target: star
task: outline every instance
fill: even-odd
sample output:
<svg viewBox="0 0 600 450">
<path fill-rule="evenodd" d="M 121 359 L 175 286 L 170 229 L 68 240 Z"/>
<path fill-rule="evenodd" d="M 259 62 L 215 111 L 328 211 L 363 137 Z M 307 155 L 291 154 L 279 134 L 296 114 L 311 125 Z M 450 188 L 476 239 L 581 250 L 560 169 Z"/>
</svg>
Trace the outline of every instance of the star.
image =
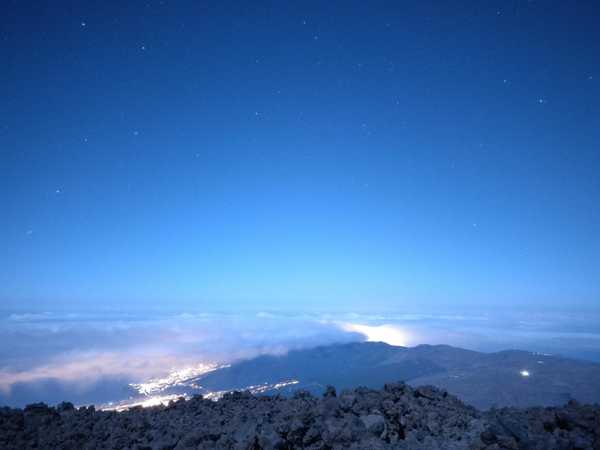
<svg viewBox="0 0 600 450">
<path fill-rule="evenodd" d="M 138 136 L 139 135 L 139 131 L 135 130 L 134 129 L 133 134 L 134 136 Z"/>
<path fill-rule="evenodd" d="M 146 46 L 145 45 L 141 45 L 141 50 L 144 51 L 146 50 Z"/>
<path fill-rule="evenodd" d="M 546 101 L 544 98 L 539 98 L 538 101 L 539 104 L 543 104 L 547 102 Z"/>
<path fill-rule="evenodd" d="M 86 22 L 82 21 L 80 24 L 82 28 L 85 28 L 87 26 Z"/>
<path fill-rule="evenodd" d="M 31 236 L 33 234 L 33 230 L 30 229 L 26 231 L 26 235 L 29 236 Z"/>
<path fill-rule="evenodd" d="M 59 188 L 60 189 L 56 189 L 55 192 L 56 195 L 60 195 L 62 192 L 63 191 Z"/>
</svg>

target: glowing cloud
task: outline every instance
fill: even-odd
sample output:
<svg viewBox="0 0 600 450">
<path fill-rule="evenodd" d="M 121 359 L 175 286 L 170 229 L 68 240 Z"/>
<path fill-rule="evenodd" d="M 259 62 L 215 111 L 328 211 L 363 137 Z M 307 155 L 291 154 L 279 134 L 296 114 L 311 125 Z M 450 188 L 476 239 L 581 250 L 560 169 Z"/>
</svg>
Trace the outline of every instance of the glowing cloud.
<svg viewBox="0 0 600 450">
<path fill-rule="evenodd" d="M 396 326 L 387 324 L 374 326 L 349 323 L 341 323 L 340 326 L 344 331 L 360 333 L 366 337 L 368 342 L 383 342 L 391 345 L 400 346 L 406 346 L 408 339 L 406 333 Z"/>
</svg>

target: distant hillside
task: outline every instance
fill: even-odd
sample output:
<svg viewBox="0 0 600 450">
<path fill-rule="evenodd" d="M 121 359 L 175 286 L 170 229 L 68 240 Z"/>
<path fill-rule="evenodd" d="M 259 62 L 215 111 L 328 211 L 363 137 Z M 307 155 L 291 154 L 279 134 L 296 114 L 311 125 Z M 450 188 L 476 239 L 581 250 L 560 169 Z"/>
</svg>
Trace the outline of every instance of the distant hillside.
<svg viewBox="0 0 600 450">
<path fill-rule="evenodd" d="M 548 355 L 512 350 L 493 353 L 483 353 L 442 345 L 422 345 L 415 347 L 401 347 L 380 343 L 367 342 L 335 345 L 292 351 L 282 356 L 262 356 L 237 363 L 202 376 L 192 382 L 206 392 L 225 391 L 259 385 L 274 385 L 283 381 L 294 380 L 298 382 L 281 389 L 265 388 L 265 391 L 289 393 L 300 388 L 319 394 L 329 384 L 339 388 L 359 386 L 381 388 L 386 381 L 393 379 L 405 381 L 413 385 L 431 384 L 443 388 L 456 395 L 467 403 L 483 409 L 493 406 L 543 406 L 563 404 L 570 399 L 592 403 L 600 401 L 600 364 Z"/>
</svg>

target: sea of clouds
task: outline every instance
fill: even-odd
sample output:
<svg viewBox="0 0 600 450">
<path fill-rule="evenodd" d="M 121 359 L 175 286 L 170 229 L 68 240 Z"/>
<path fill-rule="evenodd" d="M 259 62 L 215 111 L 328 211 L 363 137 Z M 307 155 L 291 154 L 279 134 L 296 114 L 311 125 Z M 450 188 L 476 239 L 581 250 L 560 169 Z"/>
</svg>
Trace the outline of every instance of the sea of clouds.
<svg viewBox="0 0 600 450">
<path fill-rule="evenodd" d="M 128 384 L 166 375 L 172 371 L 209 363 L 222 364 L 263 354 L 281 354 L 293 349 L 355 341 L 383 341 L 393 345 L 446 344 L 482 351 L 493 351 L 514 348 L 600 361 L 600 316 L 591 314 L 510 313 L 476 314 L 328 313 L 259 312 L 229 313 L 179 312 L 89 312 L 71 313 L 49 312 L 7 312 L 0 316 L 0 405 L 22 406 L 39 400 L 54 404 L 67 398 L 77 404 L 102 403 L 121 400 L 129 395 Z"/>
</svg>

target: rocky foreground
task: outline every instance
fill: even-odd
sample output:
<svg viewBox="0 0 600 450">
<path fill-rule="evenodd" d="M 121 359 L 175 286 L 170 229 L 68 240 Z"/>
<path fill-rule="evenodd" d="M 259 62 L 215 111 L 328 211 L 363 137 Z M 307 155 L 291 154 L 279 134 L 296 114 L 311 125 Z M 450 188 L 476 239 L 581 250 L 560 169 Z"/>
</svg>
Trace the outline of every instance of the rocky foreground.
<svg viewBox="0 0 600 450">
<path fill-rule="evenodd" d="M 28 405 L 24 410 L 0 407 L 0 449 L 43 449 L 132 449 L 143 450 L 240 449 L 540 449 L 600 449 L 600 406 L 580 405 L 573 401 L 562 407 L 520 409 L 508 408 L 480 412 L 441 390 L 431 387 L 412 388 L 402 383 L 386 385 L 383 390 L 360 388 L 336 395 L 334 388 L 329 388 L 321 399 L 299 391 L 292 398 L 274 397 L 259 397 L 239 392 L 227 394 L 217 402 L 197 397 L 151 408 L 134 408 L 123 412 L 97 411 L 92 407 L 75 408 L 68 402 L 54 408 L 41 404 Z"/>
</svg>

